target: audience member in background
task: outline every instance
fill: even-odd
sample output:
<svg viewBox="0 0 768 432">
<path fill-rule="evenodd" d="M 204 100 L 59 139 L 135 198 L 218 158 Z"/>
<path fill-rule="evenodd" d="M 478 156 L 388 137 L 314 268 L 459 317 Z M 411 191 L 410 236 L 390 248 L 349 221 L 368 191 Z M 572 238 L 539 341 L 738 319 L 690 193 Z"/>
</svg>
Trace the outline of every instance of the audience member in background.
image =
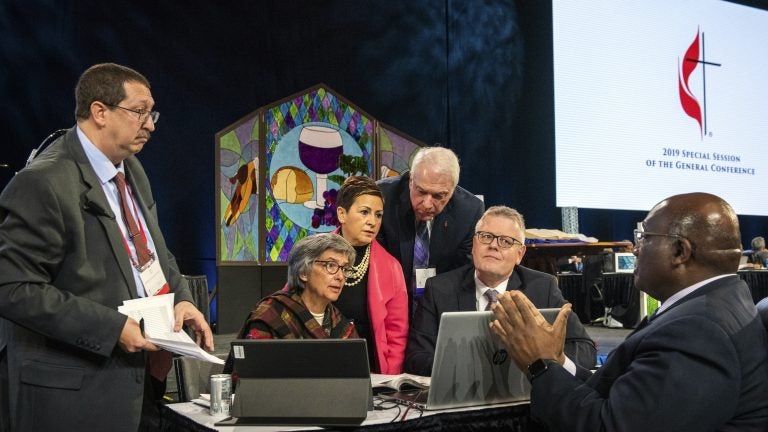
<svg viewBox="0 0 768 432">
<path fill-rule="evenodd" d="M 551 430 L 572 431 L 767 431 L 768 424 L 768 339 L 764 325 L 758 315 L 748 287 L 735 273 L 741 256 L 741 243 L 738 219 L 730 205 L 716 196 L 704 192 L 672 196 L 654 206 L 635 234 L 637 262 L 634 286 L 661 301 L 661 306 L 654 315 L 644 320 L 632 334 L 610 354 L 605 364 L 594 373 L 580 369 L 575 375 L 563 368 L 563 342 L 570 305 L 563 308 L 554 324 L 543 323 L 540 314 L 525 297 L 514 292 L 503 295 L 494 310 L 497 320 L 492 323 L 492 330 L 502 337 L 518 367 L 529 372 L 532 385 L 531 414 Z"/>
<path fill-rule="evenodd" d="M 529 269 L 519 265 L 525 253 L 524 237 L 525 227 L 523 216 L 515 210 L 504 206 L 495 206 L 487 209 L 477 224 L 472 249 L 473 263 L 428 279 L 425 293 L 418 306 L 409 333 L 405 365 L 406 372 L 428 376 L 431 372 L 441 314 L 445 312 L 489 310 L 496 296 L 508 291 L 518 291 L 526 296 L 539 308 L 561 307 L 566 303 L 557 285 L 557 279 L 552 275 Z M 575 315 L 568 320 L 565 351 L 568 358 L 585 368 L 595 367 L 596 359 L 596 347 Z M 570 362 L 570 367 L 575 371 L 575 366 Z"/>
<path fill-rule="evenodd" d="M 764 267 L 768 267 L 768 249 L 766 249 L 765 239 L 761 235 L 752 239 L 751 243 L 752 253 L 749 258 L 749 260 L 755 267 L 759 268 Z"/>
<path fill-rule="evenodd" d="M 627 246 L 622 247 L 617 250 L 618 252 L 633 253 L 634 249 L 630 240 L 625 239 L 621 241 L 627 243 Z"/>
<path fill-rule="evenodd" d="M 202 313 L 196 309 L 188 285 L 180 273 L 158 226 L 157 208 L 146 173 L 135 155 L 144 148 L 159 119 L 147 79 L 135 70 L 112 63 L 92 65 L 81 76 L 75 89 L 77 124 L 58 139 L 12 179 L 0 197 L 0 430 L 29 431 L 54 430 L 86 430 L 133 431 L 158 427 L 159 419 L 154 401 L 162 397 L 172 358 L 169 352 L 158 352 L 158 347 L 145 339 L 139 323 L 116 310 L 124 301 L 168 290 L 174 294 L 175 331 L 180 331 L 184 323 L 192 328 L 206 349 L 213 350 L 212 333 Z M 123 214 L 119 190 L 124 189 L 131 215 Z M 160 274 L 151 280 L 146 273 Z"/>
<path fill-rule="evenodd" d="M 482 214 L 484 206 L 481 200 L 458 185 L 460 171 L 458 158 L 451 150 L 439 147 L 421 148 L 413 159 L 410 171 L 396 177 L 387 178 L 379 181 L 385 200 L 384 217 L 378 239 L 382 246 L 401 263 L 409 298 L 409 311 L 412 318 L 415 302 L 423 293 L 424 282 L 427 277 L 454 269 L 471 262 L 472 237 L 475 224 Z"/>
<path fill-rule="evenodd" d="M 376 240 L 382 221 L 384 205 L 382 193 L 377 184 L 370 177 L 354 176 L 346 179 L 337 196 L 337 215 L 340 225 L 338 232 L 355 248 L 356 254 L 352 275 L 347 278 L 344 290 L 334 305 L 346 316 L 353 320 L 358 334 L 367 340 L 370 367 L 372 371 L 384 374 L 401 374 L 408 329 L 408 297 L 401 266 Z"/>
<path fill-rule="evenodd" d="M 560 272 L 570 272 L 581 273 L 583 270 L 583 265 L 582 258 L 579 256 L 574 255 L 574 256 L 558 258 L 557 263 L 559 273 Z"/>
</svg>

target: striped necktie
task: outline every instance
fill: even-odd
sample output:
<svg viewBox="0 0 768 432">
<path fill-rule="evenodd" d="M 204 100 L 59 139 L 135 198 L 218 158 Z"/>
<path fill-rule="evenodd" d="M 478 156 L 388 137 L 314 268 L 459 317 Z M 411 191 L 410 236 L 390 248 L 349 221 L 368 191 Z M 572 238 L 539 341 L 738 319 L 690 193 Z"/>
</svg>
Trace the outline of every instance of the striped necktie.
<svg viewBox="0 0 768 432">
<path fill-rule="evenodd" d="M 488 311 L 492 310 L 492 306 L 498 301 L 497 298 L 498 294 L 496 290 L 491 288 L 491 289 L 486 290 L 483 294 L 488 300 L 488 304 L 486 305 L 485 310 Z"/>
<path fill-rule="evenodd" d="M 429 233 L 426 221 L 420 221 L 417 228 L 414 244 L 414 268 L 427 268 L 429 265 Z"/>
<path fill-rule="evenodd" d="M 129 233 L 128 239 L 134 244 L 136 251 L 138 264 L 141 269 L 151 260 L 151 253 L 148 247 L 146 238 L 143 232 L 140 230 L 131 210 L 131 205 L 129 204 L 127 186 L 124 174 L 119 171 L 113 179 L 118 187 L 119 196 L 124 220 Z"/>
</svg>

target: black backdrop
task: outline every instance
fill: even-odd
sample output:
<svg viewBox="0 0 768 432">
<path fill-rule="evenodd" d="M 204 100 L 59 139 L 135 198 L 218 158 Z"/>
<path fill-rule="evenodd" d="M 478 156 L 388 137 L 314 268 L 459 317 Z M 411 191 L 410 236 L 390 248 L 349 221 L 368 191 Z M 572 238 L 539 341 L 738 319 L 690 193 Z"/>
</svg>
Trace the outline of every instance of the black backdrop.
<svg viewBox="0 0 768 432">
<path fill-rule="evenodd" d="M 0 161 L 12 167 L 0 170 L 0 186 L 4 186 L 35 146 L 53 130 L 74 125 L 73 87 L 80 73 L 92 63 L 113 61 L 133 67 L 148 76 L 161 118 L 156 132 L 140 156 L 153 183 L 164 233 L 185 274 L 206 273 L 215 282 L 214 133 L 260 106 L 322 82 L 379 119 L 426 143 L 441 143 L 457 152 L 462 164 L 461 186 L 485 196 L 487 205 L 506 204 L 521 210 L 529 227 L 560 228 L 560 209 L 555 207 L 554 136 L 552 112 L 551 9 L 545 0 L 344 0 L 122 1 L 3 0 L 0 4 L 0 129 L 3 139 Z M 636 222 L 645 217 L 643 212 L 580 209 L 580 231 L 603 240 L 628 239 Z M 767 217 L 741 217 L 744 241 L 768 232 Z M 632 177 L 632 173 L 615 173 L 608 167 L 587 167 L 605 170 L 607 179 Z"/>
</svg>

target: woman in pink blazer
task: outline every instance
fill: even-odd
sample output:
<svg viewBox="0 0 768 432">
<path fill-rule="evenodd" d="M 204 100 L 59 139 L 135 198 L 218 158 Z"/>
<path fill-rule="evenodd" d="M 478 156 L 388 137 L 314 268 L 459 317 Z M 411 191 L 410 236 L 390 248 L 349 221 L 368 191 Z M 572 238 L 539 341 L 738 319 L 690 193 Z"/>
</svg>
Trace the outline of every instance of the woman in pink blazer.
<svg viewBox="0 0 768 432">
<path fill-rule="evenodd" d="M 401 374 L 408 329 L 408 298 L 401 265 L 375 240 L 381 226 L 383 211 L 383 196 L 378 186 L 372 179 L 362 176 L 352 176 L 345 181 L 337 195 L 337 217 L 341 226 L 336 232 L 352 244 L 358 254 L 354 266 L 355 273 L 346 279 L 345 286 L 335 305 L 348 318 L 353 320 L 359 335 L 367 340 L 371 371 L 383 374 Z"/>
</svg>

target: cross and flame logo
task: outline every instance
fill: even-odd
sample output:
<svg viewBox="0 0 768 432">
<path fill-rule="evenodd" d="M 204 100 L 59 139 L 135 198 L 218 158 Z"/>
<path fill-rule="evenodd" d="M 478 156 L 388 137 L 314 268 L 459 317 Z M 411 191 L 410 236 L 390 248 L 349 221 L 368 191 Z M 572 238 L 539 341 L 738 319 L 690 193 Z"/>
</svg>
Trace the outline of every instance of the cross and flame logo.
<svg viewBox="0 0 768 432">
<path fill-rule="evenodd" d="M 697 121 L 700 129 L 701 138 L 708 134 L 707 125 L 706 100 L 706 66 L 720 66 L 722 64 L 706 61 L 704 46 L 704 34 L 697 29 L 696 35 L 693 41 L 685 53 L 682 61 L 679 61 L 678 74 L 679 95 L 682 108 L 687 115 Z M 690 86 L 689 80 L 692 74 L 701 65 L 702 83 L 702 103 L 699 102 Z"/>
</svg>

